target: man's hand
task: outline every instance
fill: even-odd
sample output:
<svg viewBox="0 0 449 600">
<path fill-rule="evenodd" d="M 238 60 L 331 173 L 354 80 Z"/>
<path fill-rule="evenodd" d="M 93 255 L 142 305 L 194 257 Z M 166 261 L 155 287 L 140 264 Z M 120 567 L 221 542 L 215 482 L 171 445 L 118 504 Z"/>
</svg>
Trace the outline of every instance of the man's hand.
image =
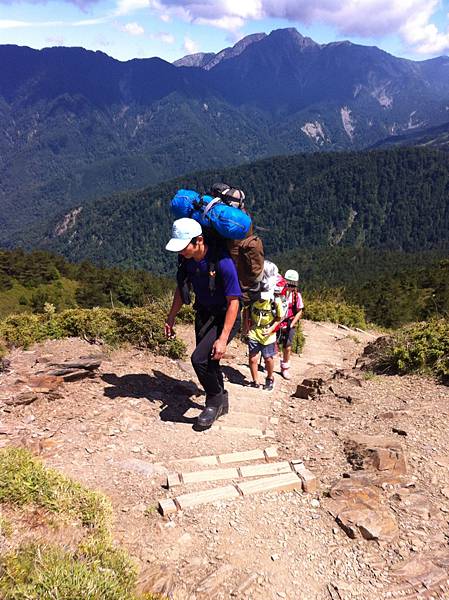
<svg viewBox="0 0 449 600">
<path fill-rule="evenodd" d="M 219 338 L 214 342 L 212 349 L 211 356 L 212 360 L 219 360 L 222 358 L 226 351 L 227 344 Z"/>
<path fill-rule="evenodd" d="M 176 336 L 176 334 L 173 327 L 174 325 L 174 320 L 169 318 L 168 318 L 166 322 L 165 323 L 164 330 L 165 336 L 169 339 L 174 339 Z"/>
</svg>

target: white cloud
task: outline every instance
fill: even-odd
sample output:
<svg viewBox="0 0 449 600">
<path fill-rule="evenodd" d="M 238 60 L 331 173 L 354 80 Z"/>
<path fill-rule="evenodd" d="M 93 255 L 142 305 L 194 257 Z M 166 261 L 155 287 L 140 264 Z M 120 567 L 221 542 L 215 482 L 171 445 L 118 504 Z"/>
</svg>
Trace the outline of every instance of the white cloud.
<svg viewBox="0 0 449 600">
<path fill-rule="evenodd" d="M 89 6 L 98 2 L 100 0 L 64 0 L 64 2 L 76 5 L 82 10 L 86 10 Z M 4 4 L 8 5 L 20 3 L 22 0 L 0 0 L 0 4 Z M 49 0 L 29 0 L 30 3 L 35 4 L 47 4 Z"/>
<path fill-rule="evenodd" d="M 64 37 L 60 36 L 50 36 L 45 39 L 46 43 L 52 44 L 58 46 L 63 46 L 65 42 L 65 41 Z"/>
<path fill-rule="evenodd" d="M 120 26 L 120 30 L 133 36 L 140 36 L 144 34 L 145 32 L 143 27 L 137 23 L 135 22 L 131 22 Z"/>
<path fill-rule="evenodd" d="M 172 34 L 165 32 L 158 32 L 154 33 L 151 33 L 150 36 L 152 39 L 157 40 L 163 43 L 168 44 L 172 44 L 175 42 L 175 38 Z"/>
<path fill-rule="evenodd" d="M 193 54 L 198 52 L 199 50 L 197 43 L 189 37 L 185 35 L 183 47 L 184 51 L 188 54 Z"/>
<path fill-rule="evenodd" d="M 0 20 L 0 29 L 34 28 L 51 27 L 69 27 L 92 26 L 109 21 L 111 17 L 103 17 L 95 19 L 86 19 L 74 22 L 54 21 L 30 21 L 8 20 Z"/>
<path fill-rule="evenodd" d="M 161 20 L 166 23 L 170 22 L 172 20 L 170 15 L 166 14 L 161 14 L 160 17 Z"/>
<path fill-rule="evenodd" d="M 118 0 L 115 12 L 116 16 L 121 16 L 126 15 L 137 10 L 139 10 L 151 7 L 153 3 L 152 0 Z"/>
<path fill-rule="evenodd" d="M 230 31 L 234 31 L 241 28 L 245 24 L 245 20 L 243 18 L 235 16 L 223 16 L 219 18 L 204 18 L 200 17 L 195 19 L 195 23 L 201 25 L 207 25 Z"/>
<path fill-rule="evenodd" d="M 449 30 L 441 32 L 432 21 L 440 5 L 441 0 L 313 0 L 207 0 L 119 0 L 119 4 L 149 6 L 162 14 L 160 18 L 177 17 L 188 22 L 222 28 L 235 33 L 246 21 L 268 18 L 279 18 L 299 24 L 311 25 L 322 24 L 334 28 L 339 35 L 346 36 L 374 37 L 397 34 L 408 47 L 424 54 L 441 52 L 449 47 Z"/>
</svg>

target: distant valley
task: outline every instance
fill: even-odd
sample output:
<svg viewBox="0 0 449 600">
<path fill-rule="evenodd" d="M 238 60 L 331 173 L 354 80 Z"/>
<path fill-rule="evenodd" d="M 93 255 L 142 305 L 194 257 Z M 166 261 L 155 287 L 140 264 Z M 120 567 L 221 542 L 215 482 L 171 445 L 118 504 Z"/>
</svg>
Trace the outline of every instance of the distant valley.
<svg viewBox="0 0 449 600">
<path fill-rule="evenodd" d="M 273 31 L 270 35 L 256 34 L 215 55 L 187 57 L 173 65 L 157 58 L 119 62 L 101 53 L 75 48 L 54 48 L 38 51 L 16 46 L 0 46 L 0 240 L 2 244 L 15 245 L 29 238 L 29 231 L 93 199 L 119 191 L 136 189 L 201 169 L 213 168 L 219 175 L 222 167 L 248 163 L 258 158 L 307 152 L 368 148 L 394 134 L 442 126 L 448 121 L 449 91 L 449 58 L 444 57 L 418 62 L 397 58 L 378 49 L 344 42 L 321 45 L 291 29 Z"/>
</svg>

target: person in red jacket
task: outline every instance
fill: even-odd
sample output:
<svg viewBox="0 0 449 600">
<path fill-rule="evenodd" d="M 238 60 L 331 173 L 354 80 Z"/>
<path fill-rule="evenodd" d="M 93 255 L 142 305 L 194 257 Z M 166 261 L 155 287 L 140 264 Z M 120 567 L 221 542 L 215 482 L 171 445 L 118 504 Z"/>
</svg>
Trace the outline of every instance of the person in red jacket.
<svg viewBox="0 0 449 600">
<path fill-rule="evenodd" d="M 302 316 L 304 305 L 301 294 L 298 289 L 299 276 L 297 271 L 290 269 L 285 272 L 284 277 L 286 284 L 283 294 L 283 299 L 286 305 L 286 315 L 282 321 L 279 329 L 278 338 L 278 344 L 282 347 L 281 374 L 286 380 L 291 379 L 290 370 L 290 361 L 292 344 L 295 336 L 297 323 Z"/>
</svg>

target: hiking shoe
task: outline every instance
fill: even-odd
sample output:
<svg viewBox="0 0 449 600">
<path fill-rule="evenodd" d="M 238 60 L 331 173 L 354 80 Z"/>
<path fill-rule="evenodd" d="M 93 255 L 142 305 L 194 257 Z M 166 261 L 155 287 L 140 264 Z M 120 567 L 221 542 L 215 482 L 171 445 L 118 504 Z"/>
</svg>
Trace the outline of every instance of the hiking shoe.
<svg viewBox="0 0 449 600">
<path fill-rule="evenodd" d="M 249 384 L 248 383 L 248 387 L 259 389 L 261 386 L 260 384 L 253 381 Z"/>
<path fill-rule="evenodd" d="M 273 391 L 274 387 L 274 379 L 271 379 L 267 377 L 266 380 L 265 384 L 263 387 L 264 390 L 269 392 Z"/>
<path fill-rule="evenodd" d="M 214 422 L 216 420 L 222 415 L 228 413 L 228 407 L 223 404 L 217 406 L 206 406 L 200 414 L 197 419 L 197 426 L 202 429 L 210 428 Z"/>
</svg>

